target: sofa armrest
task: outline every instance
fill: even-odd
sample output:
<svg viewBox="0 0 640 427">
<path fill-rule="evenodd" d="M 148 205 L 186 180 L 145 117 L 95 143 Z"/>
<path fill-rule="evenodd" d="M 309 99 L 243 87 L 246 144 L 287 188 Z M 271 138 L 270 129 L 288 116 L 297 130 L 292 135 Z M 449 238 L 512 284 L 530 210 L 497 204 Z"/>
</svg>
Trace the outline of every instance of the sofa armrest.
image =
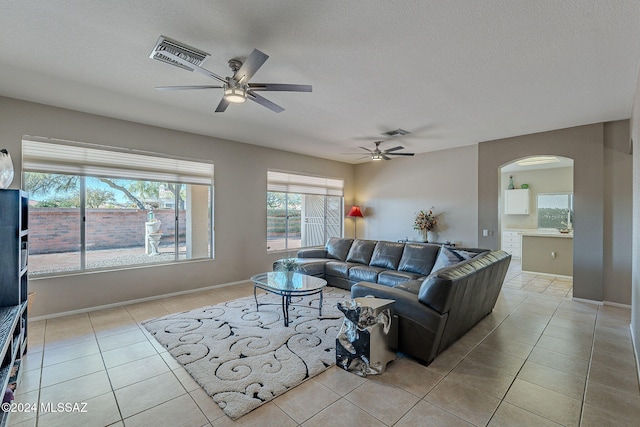
<svg viewBox="0 0 640 427">
<path fill-rule="evenodd" d="M 404 290 L 369 282 L 360 282 L 353 285 L 351 289 L 351 298 L 371 296 L 382 298 L 395 300 L 394 306 L 394 312 L 404 317 L 421 324 L 436 333 L 440 326 L 441 314 L 419 301 L 416 294 Z"/>
<path fill-rule="evenodd" d="M 305 249 L 302 249 L 297 252 L 297 257 L 300 258 L 327 258 L 327 250 L 324 248 L 309 248 Z"/>
</svg>

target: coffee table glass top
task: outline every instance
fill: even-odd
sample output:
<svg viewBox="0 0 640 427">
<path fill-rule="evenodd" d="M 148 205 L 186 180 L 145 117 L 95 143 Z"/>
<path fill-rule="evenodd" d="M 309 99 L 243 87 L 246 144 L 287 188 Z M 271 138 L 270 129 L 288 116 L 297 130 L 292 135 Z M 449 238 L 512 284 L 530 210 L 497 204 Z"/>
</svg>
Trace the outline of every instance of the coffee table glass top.
<svg viewBox="0 0 640 427">
<path fill-rule="evenodd" d="M 328 284 L 324 279 L 295 272 L 290 276 L 285 272 L 268 272 L 266 273 L 261 273 L 251 277 L 253 282 L 263 288 L 269 288 L 274 291 L 280 292 L 284 291 L 294 293 L 306 293 L 310 291 L 317 291 Z"/>
</svg>

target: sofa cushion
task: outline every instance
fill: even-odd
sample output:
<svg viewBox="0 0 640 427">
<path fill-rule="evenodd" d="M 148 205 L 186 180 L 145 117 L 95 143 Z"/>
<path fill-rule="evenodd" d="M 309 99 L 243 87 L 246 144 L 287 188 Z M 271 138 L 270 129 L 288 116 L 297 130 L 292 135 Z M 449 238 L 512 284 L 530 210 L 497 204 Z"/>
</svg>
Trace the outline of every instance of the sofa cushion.
<svg viewBox="0 0 640 427">
<path fill-rule="evenodd" d="M 397 270 L 400 259 L 405 245 L 403 243 L 399 243 L 384 241 L 378 241 L 375 247 L 369 266 L 379 267 L 391 270 Z"/>
<path fill-rule="evenodd" d="M 376 241 L 368 240 L 355 240 L 352 244 L 346 259 L 347 262 L 351 262 L 369 265 L 374 249 L 376 245 Z"/>
<path fill-rule="evenodd" d="M 325 258 L 297 258 L 298 266 L 298 272 L 308 275 L 321 277 L 324 276 L 325 265 L 328 259 Z M 274 265 L 274 272 L 276 269 Z"/>
<path fill-rule="evenodd" d="M 349 271 L 350 267 L 354 266 L 356 264 L 339 261 L 328 261 L 325 265 L 325 276 L 333 276 L 337 277 L 348 278 Z"/>
<path fill-rule="evenodd" d="M 420 302 L 427 305 L 442 314 L 446 313 L 448 309 L 449 294 L 451 290 L 451 280 L 442 278 L 439 277 L 437 271 L 425 278 L 419 289 L 418 298 Z"/>
<path fill-rule="evenodd" d="M 422 274 L 422 275 L 426 276 L 430 274 L 436 261 L 440 248 L 440 246 L 432 244 L 406 244 L 398 268 L 399 271 L 403 271 Z"/>
<path fill-rule="evenodd" d="M 446 247 L 447 246 L 442 246 L 439 253 L 434 265 L 433 266 L 432 271 L 437 271 L 441 269 L 475 257 L 478 253 Z"/>
<path fill-rule="evenodd" d="M 424 275 L 416 273 L 395 271 L 391 270 L 384 270 L 378 274 L 377 283 L 393 287 L 401 283 L 417 279 L 421 277 L 424 278 Z"/>
<path fill-rule="evenodd" d="M 327 257 L 330 258 L 337 259 L 341 261 L 345 261 L 348 254 L 351 246 L 353 242 L 353 239 L 346 239 L 340 238 L 332 237 L 326 242 Z"/>
<path fill-rule="evenodd" d="M 374 267 L 362 265 L 353 265 L 349 270 L 349 280 L 353 282 L 361 282 L 359 281 L 373 282 L 373 283 L 377 282 L 378 274 L 385 269 L 378 267 Z"/>
<path fill-rule="evenodd" d="M 418 295 L 420 289 L 423 282 L 422 280 L 413 280 L 409 281 L 403 282 L 395 286 L 394 287 L 394 288 L 403 290 L 411 293 L 415 295 Z"/>
</svg>

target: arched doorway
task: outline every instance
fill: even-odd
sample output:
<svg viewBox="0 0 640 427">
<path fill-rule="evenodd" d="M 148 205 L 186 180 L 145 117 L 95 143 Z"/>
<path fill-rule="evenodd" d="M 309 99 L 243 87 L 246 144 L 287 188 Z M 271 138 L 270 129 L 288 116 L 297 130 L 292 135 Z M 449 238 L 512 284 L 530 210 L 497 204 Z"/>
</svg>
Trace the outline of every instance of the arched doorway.
<svg viewBox="0 0 640 427">
<path fill-rule="evenodd" d="M 498 191 L 498 218 L 500 237 L 500 248 L 512 254 L 512 270 L 524 273 L 510 286 L 536 292 L 551 294 L 558 296 L 572 296 L 573 258 L 573 220 L 575 216 L 573 200 L 573 183 L 574 169 L 573 160 L 566 157 L 548 154 L 527 156 L 505 164 L 499 168 Z"/>
</svg>

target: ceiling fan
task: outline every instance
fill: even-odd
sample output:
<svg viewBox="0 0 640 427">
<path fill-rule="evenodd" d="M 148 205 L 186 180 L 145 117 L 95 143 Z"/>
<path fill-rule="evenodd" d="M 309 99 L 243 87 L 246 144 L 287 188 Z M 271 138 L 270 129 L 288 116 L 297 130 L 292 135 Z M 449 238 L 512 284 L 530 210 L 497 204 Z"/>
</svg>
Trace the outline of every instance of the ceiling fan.
<svg viewBox="0 0 640 427">
<path fill-rule="evenodd" d="M 223 97 L 214 112 L 224 112 L 231 103 L 243 103 L 248 99 L 257 103 L 277 113 L 284 111 L 282 107 L 260 95 L 256 92 L 266 91 L 312 92 L 312 85 L 269 83 L 249 83 L 249 81 L 260 67 L 265 63 L 269 56 L 257 49 L 253 50 L 244 63 L 237 59 L 232 59 L 227 62 L 234 75 L 224 78 L 200 66 L 200 65 L 209 54 L 161 35 L 150 57 L 188 70 L 198 72 L 219 81 L 220 85 L 166 86 L 156 87 L 155 89 L 164 91 L 177 90 L 223 89 Z"/>
<path fill-rule="evenodd" d="M 395 151 L 404 149 L 404 146 L 398 146 L 384 150 L 381 150 L 379 146 L 383 141 L 374 141 L 375 149 L 372 150 L 368 148 L 364 147 L 358 147 L 368 152 L 369 154 L 362 157 L 363 158 L 370 157 L 373 161 L 382 160 L 391 160 L 391 156 L 414 156 L 416 153 L 409 153 L 405 152 L 399 153 Z M 361 153 L 341 153 L 344 154 L 363 154 Z"/>
</svg>

